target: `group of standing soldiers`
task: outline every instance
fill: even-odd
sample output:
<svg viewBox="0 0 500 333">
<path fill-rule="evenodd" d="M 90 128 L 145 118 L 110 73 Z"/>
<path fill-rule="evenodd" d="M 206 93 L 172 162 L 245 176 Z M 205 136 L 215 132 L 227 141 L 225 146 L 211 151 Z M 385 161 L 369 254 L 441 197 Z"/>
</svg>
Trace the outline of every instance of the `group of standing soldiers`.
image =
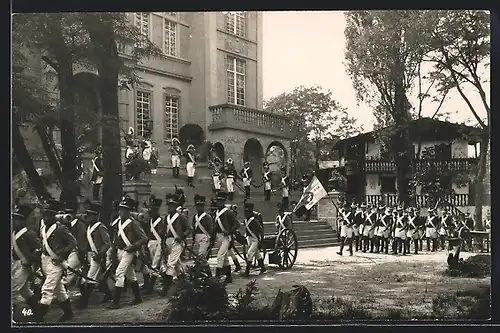
<svg viewBox="0 0 500 333">
<path fill-rule="evenodd" d="M 139 214 L 139 202 L 126 195 L 113 205 L 113 221 L 107 226 L 100 222 L 101 202 L 86 200 L 82 214 L 78 214 L 79 206 L 77 202 L 59 202 L 53 199 L 48 200 L 41 206 L 42 217 L 37 228 L 29 230 L 26 221 L 34 209 L 26 205 L 17 205 L 12 214 L 12 261 L 12 286 L 15 312 L 26 305 L 33 311 L 34 320 L 42 323 L 51 304 L 55 298 L 63 311 L 59 322 L 71 320 L 74 315 L 68 291 L 79 280 L 80 296 L 75 308 L 82 309 L 87 307 L 91 293 L 96 289 L 105 293 L 102 303 L 111 301 L 110 309 L 121 308 L 120 299 L 125 289 L 130 287 L 134 296 L 132 304 L 142 303 L 141 293 L 152 294 L 156 281 L 160 279 L 163 287 L 159 295 L 166 296 L 173 281 L 181 271 L 181 259 L 190 235 L 193 239 L 193 248 L 189 250 L 204 260 L 208 260 L 213 246 L 218 248 L 215 275 L 228 283 L 232 282 L 231 269 L 228 257 L 233 257 L 237 271 L 242 269 L 234 255 L 234 240 L 239 234 L 240 225 L 234 206 L 226 206 L 227 193 L 221 191 L 211 200 L 211 212 L 205 212 L 206 198 L 197 194 L 194 198 L 196 213 L 189 224 L 188 213 L 183 207 L 185 200 L 182 191 L 166 195 L 167 215 L 160 217 L 161 200 L 152 195 Z M 252 203 L 244 202 L 244 221 L 247 265 L 243 276 L 249 276 L 254 258 L 258 261 L 261 275 L 266 269 L 258 247 L 264 236 L 262 215 L 255 211 Z M 276 222 L 277 229 L 291 228 L 291 219 L 280 202 Z M 143 291 L 139 286 L 135 267 L 141 262 L 144 279 Z M 36 277 L 42 280 L 40 295 L 32 292 L 32 281 Z M 110 290 L 108 283 L 109 278 L 114 282 L 114 290 Z"/>
<path fill-rule="evenodd" d="M 461 238 L 466 246 L 472 248 L 470 234 L 474 227 L 474 221 L 468 212 L 464 215 L 452 215 L 446 206 L 441 211 L 441 217 L 435 208 L 429 208 L 427 217 L 420 216 L 420 209 L 412 207 L 405 209 L 401 206 L 393 208 L 380 204 L 376 206 L 364 203 L 358 206 L 358 204 L 349 205 L 339 208 L 338 228 L 340 230 L 341 244 L 340 250 L 337 254 L 342 255 L 346 244 L 351 255 L 353 255 L 353 242 L 355 251 L 388 254 L 390 244 L 392 254 L 400 254 L 405 255 L 410 253 L 412 243 L 415 254 L 423 250 L 423 241 L 425 240 L 427 251 L 445 250 L 447 238 Z"/>
</svg>

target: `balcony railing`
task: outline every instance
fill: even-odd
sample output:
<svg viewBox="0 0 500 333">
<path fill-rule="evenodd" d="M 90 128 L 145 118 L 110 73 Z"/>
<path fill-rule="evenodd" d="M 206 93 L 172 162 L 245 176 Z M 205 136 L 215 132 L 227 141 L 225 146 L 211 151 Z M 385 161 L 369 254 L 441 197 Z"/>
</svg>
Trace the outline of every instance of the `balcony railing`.
<svg viewBox="0 0 500 333">
<path fill-rule="evenodd" d="M 416 166 L 417 172 L 430 168 L 432 164 L 435 167 L 440 167 L 447 166 L 450 170 L 455 171 L 465 171 L 470 170 L 473 166 L 477 164 L 479 158 L 453 158 L 445 161 L 425 159 L 426 160 L 417 160 Z M 364 169 L 366 173 L 395 172 L 395 163 L 391 161 L 383 160 L 366 160 L 365 163 Z"/>
<path fill-rule="evenodd" d="M 227 104 L 223 104 L 209 107 L 212 114 L 212 122 L 209 127 L 209 130 L 232 129 L 255 132 L 279 137 L 289 139 L 293 137 L 292 131 L 289 118 L 285 116 L 271 113 L 265 111 L 257 110 L 235 105 Z"/>
<path fill-rule="evenodd" d="M 346 195 L 346 199 L 350 202 L 359 202 L 363 201 L 369 204 L 376 205 L 380 202 L 384 202 L 385 204 L 390 206 L 394 206 L 398 204 L 398 199 L 397 194 L 381 194 L 379 195 L 370 195 L 360 196 L 350 195 Z M 463 206 L 471 206 L 474 204 L 473 197 L 468 194 L 451 194 L 453 195 L 448 195 L 443 198 L 448 203 L 458 207 Z M 430 201 L 432 200 L 426 195 L 414 195 L 412 202 L 412 206 L 419 207 L 423 207 L 427 208 L 436 204 Z"/>
</svg>

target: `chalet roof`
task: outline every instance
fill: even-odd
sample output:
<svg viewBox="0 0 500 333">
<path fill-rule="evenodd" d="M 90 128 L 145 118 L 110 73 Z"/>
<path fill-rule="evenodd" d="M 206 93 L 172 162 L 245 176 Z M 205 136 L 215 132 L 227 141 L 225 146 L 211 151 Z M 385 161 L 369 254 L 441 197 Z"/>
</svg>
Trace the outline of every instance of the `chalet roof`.
<svg viewBox="0 0 500 333">
<path fill-rule="evenodd" d="M 462 137 L 466 138 L 470 143 L 479 142 L 479 138 L 482 133 L 487 135 L 488 131 L 465 125 L 425 117 L 420 119 L 412 120 L 409 124 L 410 138 L 413 142 L 418 140 L 418 134 L 420 130 L 420 137 L 423 142 L 430 141 L 450 141 Z M 349 145 L 367 142 L 374 142 L 376 131 L 371 131 L 339 141 L 332 147 L 332 150 L 340 150 Z M 389 129 L 395 126 L 390 126 L 377 131 Z"/>
</svg>

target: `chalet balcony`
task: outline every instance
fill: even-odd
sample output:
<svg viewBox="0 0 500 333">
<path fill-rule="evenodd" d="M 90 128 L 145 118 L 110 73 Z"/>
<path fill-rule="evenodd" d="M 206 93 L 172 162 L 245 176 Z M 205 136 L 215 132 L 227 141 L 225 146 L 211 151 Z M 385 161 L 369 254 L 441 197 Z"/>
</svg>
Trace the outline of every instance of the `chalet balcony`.
<svg viewBox="0 0 500 333">
<path fill-rule="evenodd" d="M 212 114 L 212 122 L 209 127 L 209 130 L 214 131 L 224 129 L 231 129 L 243 131 L 247 131 L 287 139 L 293 138 L 292 128 L 288 117 L 260 110 L 257 110 L 241 106 L 228 104 L 224 104 L 208 107 Z"/>
<path fill-rule="evenodd" d="M 398 199 L 397 194 L 382 194 L 378 195 L 367 195 L 359 197 L 354 195 L 347 195 L 348 201 L 354 201 L 359 202 L 362 200 L 368 204 L 376 205 L 377 203 L 381 201 L 390 206 L 396 206 L 398 203 Z M 443 198 L 444 201 L 457 207 L 470 206 L 474 205 L 473 197 L 468 194 L 451 194 L 453 195 L 448 195 Z M 431 203 L 430 198 L 426 195 L 417 195 L 413 198 L 413 202 L 412 206 L 428 208 L 435 203 Z"/>
<path fill-rule="evenodd" d="M 450 170 L 457 171 L 465 171 L 469 170 L 478 163 L 478 158 L 453 158 L 445 161 L 433 160 L 426 159 L 424 160 L 417 160 L 416 166 L 417 172 L 430 168 L 432 164 L 436 167 L 440 167 L 447 166 Z M 395 172 L 395 163 L 391 161 L 383 160 L 365 160 L 364 172 L 369 173 Z"/>
</svg>

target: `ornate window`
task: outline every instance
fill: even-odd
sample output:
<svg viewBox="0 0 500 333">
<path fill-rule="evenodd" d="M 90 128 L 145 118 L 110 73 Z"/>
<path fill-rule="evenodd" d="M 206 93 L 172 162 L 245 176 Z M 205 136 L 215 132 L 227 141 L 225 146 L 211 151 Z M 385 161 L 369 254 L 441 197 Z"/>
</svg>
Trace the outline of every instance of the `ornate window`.
<svg viewBox="0 0 500 333">
<path fill-rule="evenodd" d="M 226 24 L 226 31 L 233 34 L 244 37 L 246 36 L 245 26 L 246 24 L 245 12 L 227 12 L 226 14 L 225 12 Z"/>
<path fill-rule="evenodd" d="M 142 91 L 137 91 L 136 96 L 136 129 L 137 129 L 136 133 L 141 136 L 145 136 L 144 135 L 147 129 L 147 123 L 151 116 L 151 93 Z"/>
<path fill-rule="evenodd" d="M 179 129 L 179 97 L 166 94 L 164 100 L 165 112 L 165 116 L 164 138 L 166 141 L 170 141 L 174 135 L 178 135 Z"/>
<path fill-rule="evenodd" d="M 237 58 L 231 57 L 227 57 L 226 65 L 227 75 L 227 87 L 228 103 L 233 104 L 245 106 L 245 85 L 246 63 L 245 61 Z"/>
<path fill-rule="evenodd" d="M 166 19 L 164 19 L 164 53 L 168 55 L 175 56 L 177 56 L 177 25 L 176 23 Z"/>
</svg>

